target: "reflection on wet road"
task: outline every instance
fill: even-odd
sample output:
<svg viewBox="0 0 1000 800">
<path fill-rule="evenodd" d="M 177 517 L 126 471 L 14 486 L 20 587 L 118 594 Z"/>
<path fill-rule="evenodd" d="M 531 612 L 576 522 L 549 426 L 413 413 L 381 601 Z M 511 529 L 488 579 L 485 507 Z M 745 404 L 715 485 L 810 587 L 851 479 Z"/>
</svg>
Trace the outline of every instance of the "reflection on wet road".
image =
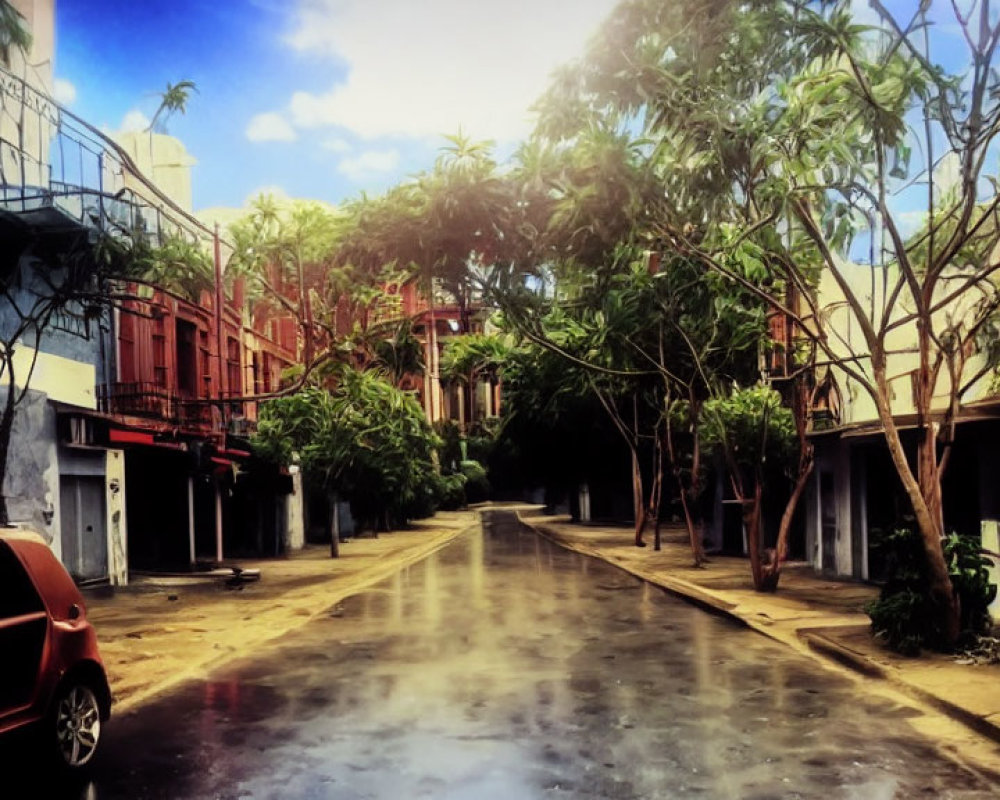
<svg viewBox="0 0 1000 800">
<path fill-rule="evenodd" d="M 498 515 L 489 524 L 282 640 L 279 646 L 191 683 L 130 715 L 113 719 L 86 798 L 466 798 L 473 800 L 539 798 L 825 798 L 997 797 L 998 787 L 942 758 L 904 722 L 916 712 L 881 699 L 859 697 L 851 683 L 767 640 L 679 601 L 608 566 L 564 551 Z"/>
</svg>

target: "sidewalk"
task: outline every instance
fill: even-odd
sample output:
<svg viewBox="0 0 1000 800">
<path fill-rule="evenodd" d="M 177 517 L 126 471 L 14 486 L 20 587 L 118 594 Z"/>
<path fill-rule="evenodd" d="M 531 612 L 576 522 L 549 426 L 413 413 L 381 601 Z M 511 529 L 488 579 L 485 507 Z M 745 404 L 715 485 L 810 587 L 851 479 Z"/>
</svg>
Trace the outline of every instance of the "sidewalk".
<svg viewBox="0 0 1000 800">
<path fill-rule="evenodd" d="M 91 590 L 86 596 L 88 615 L 95 626 L 115 700 L 114 713 L 121 713 L 181 681 L 243 654 L 325 613 L 329 613 L 337 603 L 445 546 L 478 520 L 478 511 L 440 512 L 433 518 L 414 523 L 409 530 L 389 532 L 372 539 L 355 539 L 342 544 L 340 559 L 331 559 L 328 546 L 312 545 L 285 558 L 239 560 L 240 567 L 260 569 L 260 582 L 243 584 L 241 588 L 228 588 L 223 581 L 193 578 L 140 578 L 127 588 L 113 592 Z"/>
<path fill-rule="evenodd" d="M 522 521 L 569 549 L 607 561 L 670 592 L 742 622 L 749 627 L 802 652 L 809 652 L 830 658 L 868 677 L 881 678 L 906 694 L 933 707 L 1000 743 L 1000 665 L 961 665 L 948 655 L 925 653 L 914 659 L 893 653 L 872 638 L 864 605 L 877 595 L 877 588 L 854 582 L 823 579 L 806 564 L 789 564 L 784 567 L 777 594 L 754 592 L 746 559 L 715 555 L 705 569 L 693 568 L 685 529 L 673 527 L 663 529 L 663 550 L 654 552 L 651 545 L 643 549 L 634 547 L 630 528 L 571 525 L 567 517 L 534 516 L 522 513 Z"/>
</svg>

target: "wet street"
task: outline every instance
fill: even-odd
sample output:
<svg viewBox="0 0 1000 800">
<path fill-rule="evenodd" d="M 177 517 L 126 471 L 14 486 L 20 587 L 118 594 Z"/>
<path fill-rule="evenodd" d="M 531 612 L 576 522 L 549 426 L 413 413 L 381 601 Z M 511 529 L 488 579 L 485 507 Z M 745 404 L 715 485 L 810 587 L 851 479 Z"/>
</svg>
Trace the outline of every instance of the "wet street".
<svg viewBox="0 0 1000 800">
<path fill-rule="evenodd" d="M 498 514 L 429 559 L 337 607 L 253 658 L 242 659 L 111 722 L 89 785 L 35 790 L 29 797 L 142 798 L 450 798 L 472 800 L 547 798 L 996 798 L 1000 787 L 936 754 L 931 742 L 916 735 L 905 720 L 919 712 L 884 699 L 861 696 L 852 682 L 760 636 L 666 595 L 610 566 L 564 551 Z"/>
</svg>

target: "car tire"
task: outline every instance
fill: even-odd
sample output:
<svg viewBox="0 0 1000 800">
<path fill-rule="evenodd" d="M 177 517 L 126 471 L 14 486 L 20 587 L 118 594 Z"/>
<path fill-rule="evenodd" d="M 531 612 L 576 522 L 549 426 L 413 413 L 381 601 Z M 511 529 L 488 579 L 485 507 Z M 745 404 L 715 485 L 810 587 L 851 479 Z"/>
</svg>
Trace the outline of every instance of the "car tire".
<svg viewBox="0 0 1000 800">
<path fill-rule="evenodd" d="M 101 708 L 97 693 L 87 681 L 71 679 L 62 685 L 56 694 L 47 720 L 45 733 L 51 748 L 51 752 L 60 768 L 72 772 L 82 769 L 90 763 L 98 748 L 101 732 Z"/>
</svg>

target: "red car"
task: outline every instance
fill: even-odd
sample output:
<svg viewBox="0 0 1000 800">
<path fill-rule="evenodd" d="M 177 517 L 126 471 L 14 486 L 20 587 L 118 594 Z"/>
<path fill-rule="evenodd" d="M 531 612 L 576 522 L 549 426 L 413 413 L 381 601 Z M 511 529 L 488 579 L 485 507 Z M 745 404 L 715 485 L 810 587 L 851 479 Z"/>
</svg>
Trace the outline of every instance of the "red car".
<svg viewBox="0 0 1000 800">
<path fill-rule="evenodd" d="M 0 735 L 31 726 L 41 726 L 42 742 L 57 764 L 72 770 L 85 766 L 93 757 L 99 744 L 102 724 L 110 716 L 111 696 L 94 629 L 86 618 L 84 600 L 68 573 L 39 535 L 9 528 L 0 528 Z"/>
</svg>

